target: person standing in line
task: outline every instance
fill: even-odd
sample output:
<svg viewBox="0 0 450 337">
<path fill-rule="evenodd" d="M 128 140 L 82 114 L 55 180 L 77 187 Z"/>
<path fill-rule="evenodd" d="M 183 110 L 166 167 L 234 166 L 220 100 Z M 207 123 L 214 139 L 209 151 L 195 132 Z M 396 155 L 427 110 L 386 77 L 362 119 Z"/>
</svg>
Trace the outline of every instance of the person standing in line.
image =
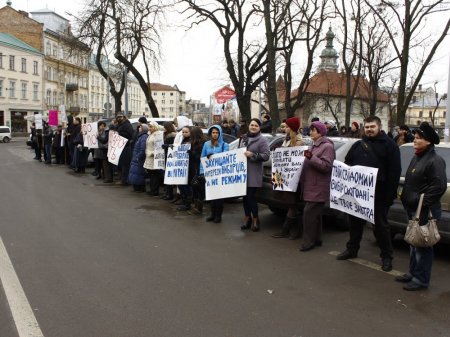
<svg viewBox="0 0 450 337">
<path fill-rule="evenodd" d="M 52 129 L 47 122 L 44 121 L 43 124 L 44 128 L 43 129 L 43 134 L 44 154 L 44 158 L 45 164 L 51 164 L 52 158 L 52 143 L 54 135 Z"/>
<path fill-rule="evenodd" d="M 323 123 L 319 122 L 314 122 L 309 126 L 311 140 L 314 142 L 311 149 L 304 151 L 305 159 L 300 179 L 301 197 L 305 204 L 303 212 L 303 231 L 302 242 L 299 250 L 305 252 L 322 245 L 322 215 L 325 202 L 329 200 L 330 190 L 330 185 L 333 163 L 336 156 L 333 142 L 326 137 L 327 129 Z"/>
<path fill-rule="evenodd" d="M 247 187 L 246 194 L 243 198 L 244 218 L 244 222 L 240 229 L 245 230 L 250 229 L 255 232 L 260 230 L 260 223 L 258 210 L 258 206 L 255 195 L 258 188 L 262 187 L 263 181 L 263 162 L 270 158 L 270 152 L 268 142 L 266 137 L 262 136 L 261 131 L 261 120 L 254 118 L 250 120 L 249 128 L 249 132 L 240 138 L 239 143 L 239 148 L 246 147 L 245 155 L 247 158 Z"/>
<path fill-rule="evenodd" d="M 61 141 L 63 137 L 63 130 L 62 125 L 58 125 L 57 129 L 55 133 L 55 136 L 53 140 L 53 146 L 52 144 L 55 154 L 55 162 L 57 165 L 64 164 L 65 162 L 65 152 L 64 154 L 65 147 L 65 143 L 61 144 Z"/>
<path fill-rule="evenodd" d="M 262 123 L 260 127 L 262 133 L 272 133 L 273 127 L 270 115 L 266 113 L 262 115 Z"/>
<path fill-rule="evenodd" d="M 300 234 L 300 222 L 298 218 L 297 202 L 298 196 L 298 189 L 297 192 L 278 191 L 273 191 L 277 200 L 281 200 L 284 204 L 288 205 L 288 211 L 281 231 L 272 235 L 273 238 L 285 238 L 291 236 L 292 239 L 296 239 Z M 294 147 L 303 145 L 303 140 L 302 135 L 297 133 L 300 127 L 300 122 L 297 117 L 293 117 L 286 120 L 285 125 L 286 123 L 285 130 L 286 136 L 281 147 Z M 291 233 L 291 229 L 297 227 L 296 233 Z"/>
<path fill-rule="evenodd" d="M 165 162 L 167 162 L 167 160 L 168 148 L 173 145 L 173 143 L 177 133 L 176 132 L 174 124 L 171 122 L 165 122 L 163 123 L 164 131 L 163 137 L 164 141 L 163 148 L 165 152 Z M 173 186 L 164 184 L 164 193 L 162 197 L 163 200 L 173 200 L 174 196 L 173 190 Z M 161 175 L 164 176 L 164 174 Z"/>
<path fill-rule="evenodd" d="M 394 139 L 394 143 L 395 141 L 397 145 L 400 146 L 406 143 L 410 143 L 413 142 L 414 138 L 414 137 L 411 133 L 409 127 L 406 125 L 401 125 L 399 128 L 399 132 L 397 136 Z"/>
<path fill-rule="evenodd" d="M 235 137 L 238 137 L 240 127 L 236 123 L 234 119 L 230 119 L 229 122 L 229 126 L 231 130 L 231 132 L 230 134 Z"/>
<path fill-rule="evenodd" d="M 97 140 L 98 148 L 94 149 L 93 154 L 94 161 L 95 167 L 96 179 L 98 180 L 103 178 L 105 181 L 105 171 L 103 167 L 103 160 L 108 158 L 107 157 L 107 142 L 106 144 L 99 141 L 98 138 L 104 137 L 106 133 L 105 132 L 106 125 L 104 121 L 99 121 L 97 124 L 98 131 L 97 136 Z"/>
<path fill-rule="evenodd" d="M 390 227 L 387 219 L 387 215 L 390 207 L 397 196 L 397 191 L 401 170 L 400 152 L 398 147 L 395 142 L 382 131 L 381 126 L 381 120 L 376 116 L 370 116 L 365 119 L 364 128 L 364 135 L 362 139 L 354 143 L 345 158 L 345 164 L 352 166 L 359 165 L 371 167 L 378 169 L 374 201 L 374 218 L 375 222 L 373 228 L 376 239 L 381 251 L 380 257 L 382 261 L 381 266 L 382 270 L 387 272 L 392 270 L 393 251 Z M 349 215 L 350 233 L 350 238 L 346 246 L 346 250 L 337 256 L 337 260 L 344 260 L 357 257 L 366 221 L 363 219 Z"/>
<path fill-rule="evenodd" d="M 205 142 L 201 154 L 201 158 L 206 157 L 209 159 L 211 155 L 224 152 L 229 151 L 229 145 L 224 142 L 221 127 L 218 125 L 212 125 L 208 130 L 209 141 Z M 210 201 L 211 213 L 205 220 L 209 222 L 220 223 L 222 219 L 222 215 L 224 206 L 224 198 L 220 199 L 215 199 Z M 203 165 L 200 165 L 200 173 L 201 177 L 204 173 Z"/>
<path fill-rule="evenodd" d="M 145 161 L 143 166 L 146 170 L 148 176 L 150 180 L 150 190 L 146 192 L 151 196 L 158 196 L 161 178 L 161 170 L 154 168 L 154 162 L 157 149 L 155 140 L 157 135 L 159 131 L 159 126 L 156 122 L 152 121 L 149 124 L 149 135 L 146 141 L 145 152 Z"/>
<path fill-rule="evenodd" d="M 120 157 L 118 166 L 121 174 L 121 181 L 115 184 L 122 185 L 128 185 L 128 178 L 131 160 L 132 152 L 132 142 L 134 131 L 132 126 L 130 122 L 123 113 L 118 113 L 117 116 L 118 125 L 116 130 L 120 136 L 124 137 L 128 140 L 122 152 Z"/>
<path fill-rule="evenodd" d="M 132 158 L 130 164 L 129 174 L 127 179 L 128 183 L 132 184 L 134 192 L 145 192 L 145 173 L 144 164 L 146 157 L 146 144 L 149 130 L 147 124 L 141 124 L 138 129 L 138 133 L 139 132 L 134 145 Z"/>
<path fill-rule="evenodd" d="M 98 154 L 98 158 L 102 158 L 101 161 L 101 169 L 103 172 L 103 183 L 113 183 L 113 165 L 108 160 L 107 153 L 108 155 L 108 149 L 109 133 L 106 129 L 106 124 L 102 121 L 98 121 L 98 130 L 97 139 L 99 148 L 97 149 L 99 150 Z M 94 152 L 95 154 L 95 149 Z"/>
<path fill-rule="evenodd" d="M 339 132 L 336 126 L 336 122 L 333 120 L 329 120 L 325 122 L 325 125 L 328 131 L 327 132 L 326 136 L 329 137 L 339 137 Z"/>
<path fill-rule="evenodd" d="M 206 140 L 204 135 L 202 129 L 198 127 L 193 127 L 190 132 L 191 144 L 191 149 L 188 151 L 189 155 L 188 183 L 191 187 L 192 191 L 192 201 L 193 207 L 187 212 L 190 214 L 197 215 L 201 215 L 203 211 L 203 203 L 205 198 L 205 194 L 204 185 L 193 185 L 192 181 L 194 177 L 199 176 L 202 149 Z"/>
<path fill-rule="evenodd" d="M 415 155 L 412 159 L 406 172 L 404 185 L 401 196 L 402 203 L 410 220 L 414 217 L 419 201 L 420 195 L 424 193 L 424 198 L 420 215 L 420 225 L 426 225 L 430 211 L 434 219 L 439 220 L 442 212 L 440 199 L 447 189 L 446 163 L 444 159 L 436 153 L 434 145 L 439 144 L 440 140 L 436 132 L 427 122 L 423 122 L 418 129 L 413 131 L 414 135 L 413 147 L 415 151 Z M 433 247 L 418 247 L 410 246 L 410 255 L 409 272 L 401 276 L 397 276 L 395 280 L 404 283 L 403 289 L 409 291 L 414 291 L 427 289 L 430 283 L 433 257 Z"/>
<path fill-rule="evenodd" d="M 349 132 L 349 137 L 352 138 L 361 138 L 361 133 L 360 126 L 358 122 L 354 121 L 355 122 L 352 122 L 350 131 Z"/>
</svg>

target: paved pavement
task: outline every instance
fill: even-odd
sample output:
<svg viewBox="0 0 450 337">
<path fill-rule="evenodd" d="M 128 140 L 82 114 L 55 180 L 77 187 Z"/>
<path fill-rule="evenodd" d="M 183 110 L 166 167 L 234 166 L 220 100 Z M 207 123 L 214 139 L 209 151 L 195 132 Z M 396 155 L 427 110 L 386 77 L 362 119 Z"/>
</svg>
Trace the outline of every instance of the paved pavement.
<svg viewBox="0 0 450 337">
<path fill-rule="evenodd" d="M 323 246 L 306 253 L 298 252 L 299 241 L 271 238 L 270 234 L 278 230 L 282 220 L 263 206 L 261 211 L 262 231 L 257 233 L 239 231 L 243 211 L 238 203 L 226 204 L 222 224 L 207 223 L 201 218 L 176 212 L 174 206 L 162 200 L 135 193 L 129 187 L 105 186 L 90 175 L 76 175 L 65 167 L 45 164 L 32 160 L 33 154 L 21 141 L 15 140 L 8 144 L 0 144 L 0 236 L 41 333 L 45 337 L 102 336 L 290 336 L 450 336 L 449 310 L 450 296 L 449 247 L 438 247 L 431 288 L 425 292 L 411 293 L 403 291 L 400 284 L 394 282 L 393 275 L 380 271 L 378 253 L 372 233 L 366 231 L 359 258 L 355 262 L 335 260 L 335 252 L 343 249 L 348 234 L 326 227 Z M 0 336 L 23 337 L 26 332 L 18 332 L 16 326 L 30 317 L 26 310 L 12 314 L 20 296 L 20 287 L 10 287 L 10 279 L 1 274 L 0 301 Z M 394 267 L 397 273 L 406 271 L 408 260 L 407 246 L 400 240 L 396 240 Z M 5 258 L 0 258 L 1 267 L 6 266 Z"/>
</svg>

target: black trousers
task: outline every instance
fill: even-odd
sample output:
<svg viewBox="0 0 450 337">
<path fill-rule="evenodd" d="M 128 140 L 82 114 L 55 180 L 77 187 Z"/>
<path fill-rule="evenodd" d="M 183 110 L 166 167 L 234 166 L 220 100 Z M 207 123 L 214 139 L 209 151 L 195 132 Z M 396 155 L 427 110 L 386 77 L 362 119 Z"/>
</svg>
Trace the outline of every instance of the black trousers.
<svg viewBox="0 0 450 337">
<path fill-rule="evenodd" d="M 381 251 L 380 256 L 382 259 L 386 258 L 393 259 L 393 254 L 392 241 L 391 237 L 390 226 L 387 219 L 387 215 L 389 210 L 389 206 L 386 206 L 384 200 L 375 200 L 375 210 L 374 217 L 375 223 L 373 227 L 374 229 L 374 234 L 378 245 Z M 353 253 L 357 253 L 360 247 L 360 245 L 366 220 L 352 216 L 349 216 L 350 232 L 350 239 L 347 243 L 347 250 Z"/>
<path fill-rule="evenodd" d="M 131 151 L 131 147 L 130 145 L 126 145 L 123 150 L 119 160 L 119 166 L 121 173 L 121 182 L 125 184 L 128 183 L 128 177 L 130 166 L 132 154 Z"/>
</svg>

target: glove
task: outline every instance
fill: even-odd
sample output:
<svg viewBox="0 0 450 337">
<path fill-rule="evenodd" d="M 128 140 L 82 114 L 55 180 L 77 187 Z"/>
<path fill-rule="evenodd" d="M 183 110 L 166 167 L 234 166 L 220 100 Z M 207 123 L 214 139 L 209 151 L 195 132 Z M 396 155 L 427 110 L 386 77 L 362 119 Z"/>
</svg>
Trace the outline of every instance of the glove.
<svg viewBox="0 0 450 337">
<path fill-rule="evenodd" d="M 81 143 L 80 145 L 79 143 L 77 146 L 78 149 L 81 149 L 82 147 Z"/>
<path fill-rule="evenodd" d="M 212 153 L 208 154 L 207 157 L 206 155 L 207 159 L 211 159 L 210 158 L 212 155 Z"/>
<path fill-rule="evenodd" d="M 304 157 L 308 158 L 306 159 L 311 159 L 312 155 L 312 152 L 309 150 L 305 150 L 303 153 Z"/>
</svg>

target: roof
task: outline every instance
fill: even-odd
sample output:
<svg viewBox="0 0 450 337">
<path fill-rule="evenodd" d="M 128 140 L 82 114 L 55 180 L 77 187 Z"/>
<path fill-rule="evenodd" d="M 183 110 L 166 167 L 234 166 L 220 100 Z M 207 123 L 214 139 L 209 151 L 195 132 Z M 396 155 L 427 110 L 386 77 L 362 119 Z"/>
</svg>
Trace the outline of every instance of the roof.
<svg viewBox="0 0 450 337">
<path fill-rule="evenodd" d="M 176 86 L 172 86 L 159 83 L 150 83 L 150 89 L 156 91 L 180 91 Z"/>
<path fill-rule="evenodd" d="M 341 73 L 330 71 L 321 71 L 310 78 L 310 82 L 305 94 L 318 95 L 327 95 L 339 97 L 346 97 L 346 74 L 341 72 Z M 369 100 L 369 82 L 360 76 L 358 83 L 358 87 L 355 94 L 356 99 Z M 389 98 L 387 94 L 380 90 L 378 92 L 377 98 L 379 102 L 388 102 Z M 353 91 L 355 85 L 358 78 L 359 77 L 351 75 L 351 90 Z M 293 98 L 297 96 L 297 89 L 292 94 Z"/>
<path fill-rule="evenodd" d="M 0 43 L 4 44 L 8 46 L 19 48 L 28 51 L 28 52 L 42 55 L 42 53 L 38 50 L 24 42 L 18 39 L 12 35 L 8 33 L 6 33 L 0 32 Z"/>
<path fill-rule="evenodd" d="M 50 14 L 55 15 L 68 22 L 69 22 L 69 20 L 61 15 L 47 8 L 45 9 L 35 10 L 30 12 L 30 14 Z"/>
</svg>

